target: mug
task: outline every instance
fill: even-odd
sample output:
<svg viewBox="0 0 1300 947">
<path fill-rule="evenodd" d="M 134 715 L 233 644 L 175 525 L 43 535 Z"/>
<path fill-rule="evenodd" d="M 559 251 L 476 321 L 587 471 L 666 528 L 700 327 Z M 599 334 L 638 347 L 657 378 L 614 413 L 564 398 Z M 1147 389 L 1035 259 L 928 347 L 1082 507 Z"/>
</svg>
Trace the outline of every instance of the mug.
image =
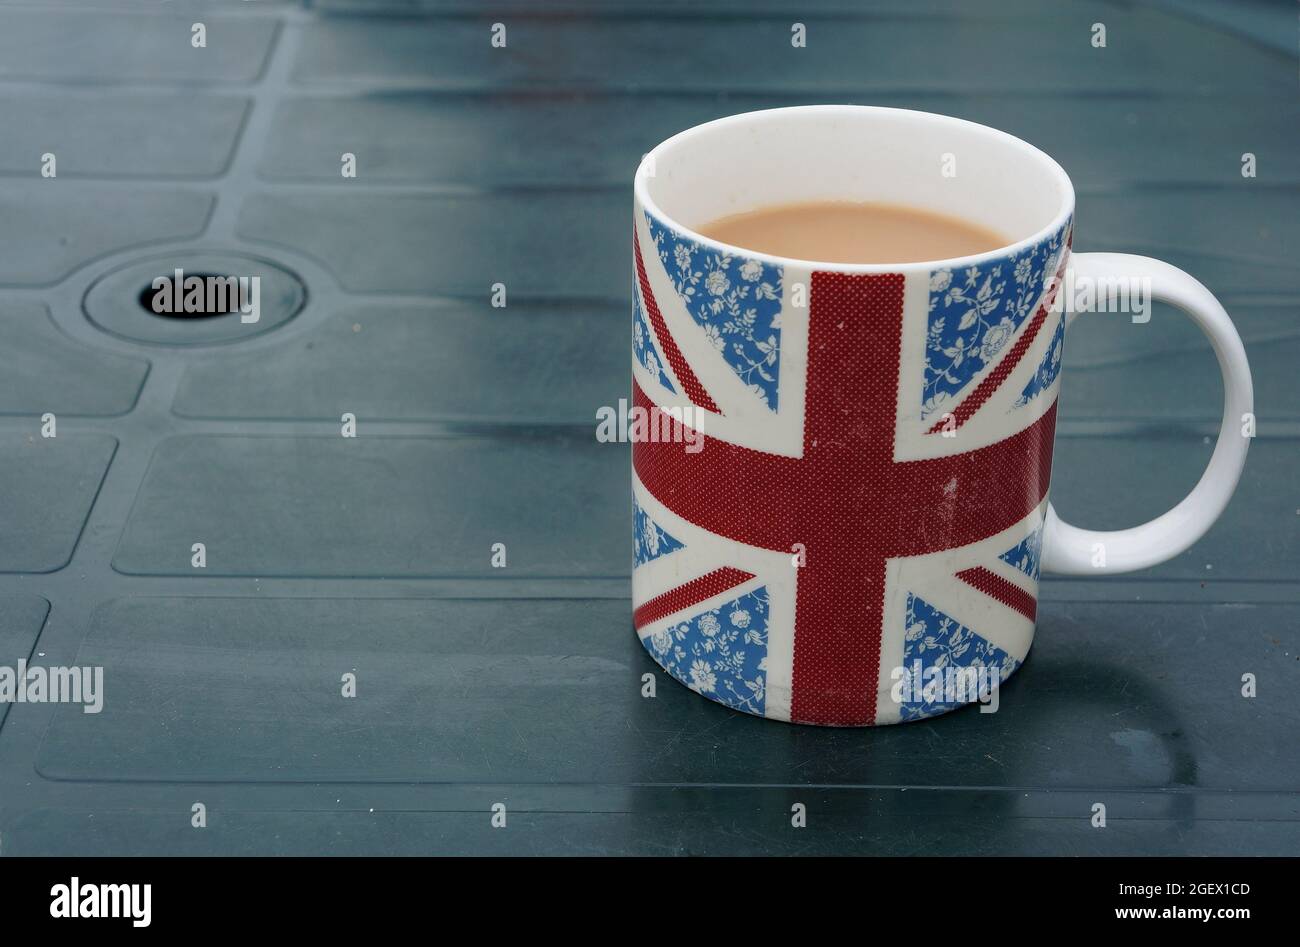
<svg viewBox="0 0 1300 947">
<path fill-rule="evenodd" d="M 1193 277 L 1161 261 L 1127 254 L 1071 252 L 1075 200 L 1071 181 L 1054 159 L 1014 136 L 970 122 L 912 110 L 821 105 L 750 112 L 699 125 L 658 144 L 639 164 L 634 187 L 633 385 L 629 437 L 633 441 L 634 627 L 649 654 L 671 675 L 701 695 L 750 714 L 803 724 L 862 726 L 930 718 L 976 700 L 987 702 L 1026 658 L 1034 632 L 1040 571 L 1074 575 L 1112 574 L 1146 568 L 1184 552 L 1217 520 L 1240 478 L 1249 442 L 1241 425 L 1252 410 L 1252 382 L 1242 342 L 1221 304 Z M 1223 376 L 1224 417 L 1212 458 L 1195 488 L 1177 506 L 1142 526 L 1103 533 L 1061 521 L 1048 500 L 1063 340 L 1074 313 L 1120 302 L 1129 288 L 1182 309 L 1209 336 Z M 1009 236 L 1015 242 L 979 255 L 907 264 L 845 265 L 778 257 L 716 242 L 693 230 L 717 218 L 758 208 L 813 201 L 881 202 L 943 213 Z"/>
</svg>

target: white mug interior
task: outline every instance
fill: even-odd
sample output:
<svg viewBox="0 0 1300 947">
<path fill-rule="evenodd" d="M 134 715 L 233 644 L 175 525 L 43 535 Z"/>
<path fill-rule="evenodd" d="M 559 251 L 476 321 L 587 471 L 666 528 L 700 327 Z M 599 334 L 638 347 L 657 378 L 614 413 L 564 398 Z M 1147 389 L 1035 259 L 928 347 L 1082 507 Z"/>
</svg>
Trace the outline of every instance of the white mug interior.
<svg viewBox="0 0 1300 947">
<path fill-rule="evenodd" d="M 957 217 L 1003 235 L 1006 244 L 987 253 L 947 260 L 919 261 L 906 265 L 957 266 L 1032 245 L 1060 229 L 1073 212 L 1074 194 L 1068 175 L 1049 155 L 1010 134 L 960 119 L 917 111 L 869 106 L 831 105 L 786 108 L 744 113 L 693 127 L 663 142 L 645 157 L 635 176 L 635 193 L 642 208 L 702 244 L 777 263 L 818 263 L 773 256 L 712 241 L 697 229 L 724 216 L 785 204 L 821 201 L 876 202 L 907 206 Z M 897 271 L 896 264 L 826 264 L 817 268 L 847 272 Z"/>
</svg>

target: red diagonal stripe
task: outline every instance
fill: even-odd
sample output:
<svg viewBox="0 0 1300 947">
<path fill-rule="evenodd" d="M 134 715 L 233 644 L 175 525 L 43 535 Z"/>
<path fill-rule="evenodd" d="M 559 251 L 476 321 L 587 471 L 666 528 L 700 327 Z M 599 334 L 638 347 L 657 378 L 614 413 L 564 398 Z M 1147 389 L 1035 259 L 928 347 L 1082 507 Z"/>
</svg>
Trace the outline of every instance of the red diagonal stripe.
<svg viewBox="0 0 1300 947">
<path fill-rule="evenodd" d="M 1066 267 L 1067 257 L 1063 257 L 1054 279 L 1050 282 L 1040 305 L 1026 331 L 1014 345 L 1008 354 L 962 403 L 952 413 L 954 427 L 960 427 L 980 408 L 1006 379 L 1021 361 L 1041 328 L 1053 303 Z M 949 422 L 941 419 L 926 434 L 934 434 L 946 428 Z"/>
<path fill-rule="evenodd" d="M 1036 616 L 1036 598 L 1018 586 L 988 569 L 980 566 L 957 573 L 957 578 L 993 598 L 1002 604 L 1020 613 L 1033 622 Z"/>
<path fill-rule="evenodd" d="M 979 384 L 974 391 L 951 412 L 954 426 L 959 428 L 986 402 L 1017 366 L 1033 342 L 1048 314 L 1047 306 L 1040 306 L 1029 325 L 1008 354 Z M 945 419 L 936 423 L 926 434 L 934 434 L 946 428 L 949 422 Z"/>
<path fill-rule="evenodd" d="M 638 280 L 646 310 L 652 324 L 652 328 L 660 347 L 691 402 L 700 407 L 718 414 L 722 413 L 693 372 L 689 364 L 677 346 L 667 327 L 650 286 L 644 265 L 638 236 L 634 227 L 634 247 Z"/>
<path fill-rule="evenodd" d="M 728 567 L 724 567 L 675 588 L 644 603 L 634 611 L 634 626 L 638 631 L 645 626 L 666 616 L 698 604 L 754 578 L 754 574 Z"/>
</svg>

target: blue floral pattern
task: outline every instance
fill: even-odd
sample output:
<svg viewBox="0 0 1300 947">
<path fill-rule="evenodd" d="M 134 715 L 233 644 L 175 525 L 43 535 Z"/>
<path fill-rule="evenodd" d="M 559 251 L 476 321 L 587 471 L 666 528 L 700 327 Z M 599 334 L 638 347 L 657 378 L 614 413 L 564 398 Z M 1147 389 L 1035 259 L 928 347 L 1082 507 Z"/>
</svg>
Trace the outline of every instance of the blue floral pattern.
<svg viewBox="0 0 1300 947">
<path fill-rule="evenodd" d="M 944 679 L 941 675 L 934 685 L 937 693 L 926 695 L 923 689 L 934 673 L 949 668 L 988 668 L 990 674 L 996 673 L 999 683 L 1006 680 L 1021 664 L 1001 649 L 915 595 L 908 594 L 903 666 L 905 694 L 931 696 L 935 699 L 905 700 L 900 706 L 900 719 L 906 721 L 933 717 L 964 705 L 961 701 L 944 700 Z"/>
<path fill-rule="evenodd" d="M 635 565 L 639 566 L 676 550 L 685 546 L 651 519 L 633 497 Z"/>
<path fill-rule="evenodd" d="M 1037 581 L 1040 575 L 1042 536 L 1041 526 L 1020 543 L 1002 554 L 999 558 L 1011 565 L 1027 576 Z"/>
<path fill-rule="evenodd" d="M 708 249 L 668 228 L 647 213 L 646 218 L 660 260 L 677 293 L 694 321 L 703 329 L 708 340 L 758 399 L 775 412 L 778 405 L 783 270 L 752 258 L 734 257 Z"/>
<path fill-rule="evenodd" d="M 1049 389 L 1059 374 L 1063 352 L 1065 325 L 1064 313 L 1062 312 L 1048 350 L 1044 355 L 1034 375 L 1026 385 L 1012 408 L 1023 407 L 1045 390 Z"/>
<path fill-rule="evenodd" d="M 679 623 L 666 625 L 642 641 L 646 649 L 672 676 L 696 692 L 738 710 L 761 716 L 765 713 L 769 602 L 766 586 Z"/>
<path fill-rule="evenodd" d="M 643 311 L 637 288 L 633 286 L 634 317 L 633 338 L 635 356 L 642 366 L 666 388 L 675 393 L 675 389 L 663 369 L 651 330 Z"/>
<path fill-rule="evenodd" d="M 954 272 L 949 268 L 930 273 L 928 320 L 923 390 L 921 395 L 923 420 L 953 407 L 957 396 L 986 367 L 994 362 L 1035 308 L 1056 271 L 1064 246 L 1069 221 L 1060 230 L 1026 250 Z"/>
</svg>

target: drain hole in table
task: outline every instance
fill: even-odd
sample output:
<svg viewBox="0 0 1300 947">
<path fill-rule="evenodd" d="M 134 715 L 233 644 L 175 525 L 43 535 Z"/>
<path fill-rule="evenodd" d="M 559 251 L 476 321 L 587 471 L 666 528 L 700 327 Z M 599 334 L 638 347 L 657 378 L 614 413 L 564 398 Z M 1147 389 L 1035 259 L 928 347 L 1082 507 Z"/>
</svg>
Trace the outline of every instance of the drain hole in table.
<svg viewBox="0 0 1300 947">
<path fill-rule="evenodd" d="M 186 311 L 185 300 L 188 293 L 183 287 L 179 290 L 172 286 L 172 277 L 166 277 L 169 285 L 155 289 L 152 282 L 141 290 L 138 296 L 139 305 L 149 313 L 160 318 L 183 320 L 201 320 L 239 313 L 244 297 L 247 280 L 241 281 L 238 277 L 209 272 L 185 273 L 184 282 L 196 277 L 204 282 L 200 308 Z M 156 301 L 163 306 L 162 312 L 155 308 Z"/>
</svg>

